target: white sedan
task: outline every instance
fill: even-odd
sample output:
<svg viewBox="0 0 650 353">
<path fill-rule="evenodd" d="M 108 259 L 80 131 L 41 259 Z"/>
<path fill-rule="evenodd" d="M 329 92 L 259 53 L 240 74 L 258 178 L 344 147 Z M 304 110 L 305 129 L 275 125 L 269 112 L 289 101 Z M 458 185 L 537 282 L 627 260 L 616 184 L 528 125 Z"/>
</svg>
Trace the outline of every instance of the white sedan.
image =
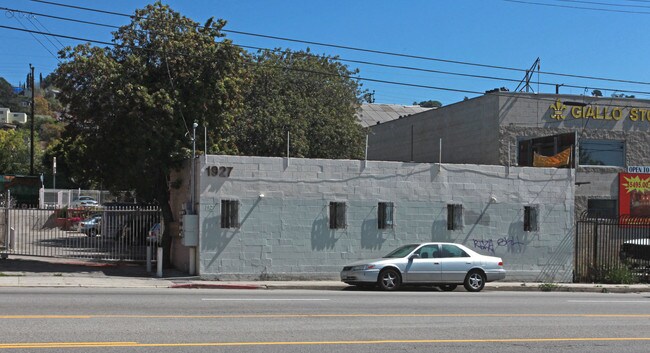
<svg viewBox="0 0 650 353">
<path fill-rule="evenodd" d="M 506 274 L 502 259 L 498 257 L 482 255 L 460 244 L 450 243 L 422 243 L 402 246 L 380 259 L 359 261 L 344 267 L 340 274 L 342 282 L 353 285 L 366 286 L 377 285 L 384 290 L 395 290 L 403 284 L 434 285 L 446 291 L 453 291 L 461 283 L 467 291 L 474 292 L 481 291 L 487 282 L 505 279 Z"/>
</svg>

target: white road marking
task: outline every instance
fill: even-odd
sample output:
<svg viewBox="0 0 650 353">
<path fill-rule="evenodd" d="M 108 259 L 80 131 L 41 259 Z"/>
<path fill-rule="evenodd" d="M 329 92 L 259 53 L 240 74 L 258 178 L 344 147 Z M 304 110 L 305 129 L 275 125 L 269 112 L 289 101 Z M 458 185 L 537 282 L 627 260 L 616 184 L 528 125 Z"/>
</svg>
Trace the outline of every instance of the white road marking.
<svg viewBox="0 0 650 353">
<path fill-rule="evenodd" d="M 316 298 L 310 299 L 303 299 L 281 298 L 262 298 L 258 299 L 246 298 L 202 298 L 203 301 L 330 301 L 330 299 L 320 299 Z"/>
<path fill-rule="evenodd" d="M 634 301 L 614 300 L 569 300 L 566 302 L 581 303 L 624 303 L 622 304 L 631 303 L 635 303 L 650 304 L 650 301 Z"/>
</svg>

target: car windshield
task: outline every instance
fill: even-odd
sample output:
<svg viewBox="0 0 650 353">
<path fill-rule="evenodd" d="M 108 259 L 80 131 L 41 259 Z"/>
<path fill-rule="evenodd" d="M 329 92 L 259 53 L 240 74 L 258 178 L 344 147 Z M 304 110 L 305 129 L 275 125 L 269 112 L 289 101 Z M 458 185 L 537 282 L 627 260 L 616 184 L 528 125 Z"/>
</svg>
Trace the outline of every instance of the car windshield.
<svg viewBox="0 0 650 353">
<path fill-rule="evenodd" d="M 386 258 L 399 258 L 404 257 L 409 254 L 420 245 L 418 244 L 409 244 L 396 249 L 390 253 L 383 257 Z"/>
</svg>

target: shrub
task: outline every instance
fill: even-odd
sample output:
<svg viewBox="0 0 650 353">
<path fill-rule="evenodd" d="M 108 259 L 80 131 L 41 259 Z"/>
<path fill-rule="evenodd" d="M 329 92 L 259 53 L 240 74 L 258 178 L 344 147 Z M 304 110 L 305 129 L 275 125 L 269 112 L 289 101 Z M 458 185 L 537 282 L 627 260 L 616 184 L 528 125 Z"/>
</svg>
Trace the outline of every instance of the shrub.
<svg viewBox="0 0 650 353">
<path fill-rule="evenodd" d="M 560 286 L 554 283 L 541 283 L 543 284 L 539 284 L 538 288 L 542 291 L 546 291 L 545 292 L 558 290 L 560 287 Z"/>
<path fill-rule="evenodd" d="M 625 267 L 615 267 L 603 270 L 602 282 L 609 284 L 633 284 L 639 281 L 637 277 L 629 268 Z"/>
</svg>

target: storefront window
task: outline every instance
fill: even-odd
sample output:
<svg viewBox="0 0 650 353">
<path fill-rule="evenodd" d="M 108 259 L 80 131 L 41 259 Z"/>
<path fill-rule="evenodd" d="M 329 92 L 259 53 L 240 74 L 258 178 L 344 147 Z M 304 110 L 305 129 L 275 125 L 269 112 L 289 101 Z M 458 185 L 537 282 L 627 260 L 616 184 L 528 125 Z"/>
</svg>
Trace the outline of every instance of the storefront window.
<svg viewBox="0 0 650 353">
<path fill-rule="evenodd" d="M 575 132 L 533 138 L 529 137 L 518 137 L 518 157 L 517 161 L 519 166 L 534 166 L 534 154 L 536 153 L 542 156 L 554 156 L 569 148 L 573 148 L 575 144 Z M 573 168 L 575 164 L 573 155 L 571 156 L 569 162 L 569 167 Z"/>
<path fill-rule="evenodd" d="M 591 165 L 614 166 L 622 167 L 625 166 L 625 158 L 624 141 L 606 140 L 580 139 L 579 142 L 579 165 Z"/>
</svg>

